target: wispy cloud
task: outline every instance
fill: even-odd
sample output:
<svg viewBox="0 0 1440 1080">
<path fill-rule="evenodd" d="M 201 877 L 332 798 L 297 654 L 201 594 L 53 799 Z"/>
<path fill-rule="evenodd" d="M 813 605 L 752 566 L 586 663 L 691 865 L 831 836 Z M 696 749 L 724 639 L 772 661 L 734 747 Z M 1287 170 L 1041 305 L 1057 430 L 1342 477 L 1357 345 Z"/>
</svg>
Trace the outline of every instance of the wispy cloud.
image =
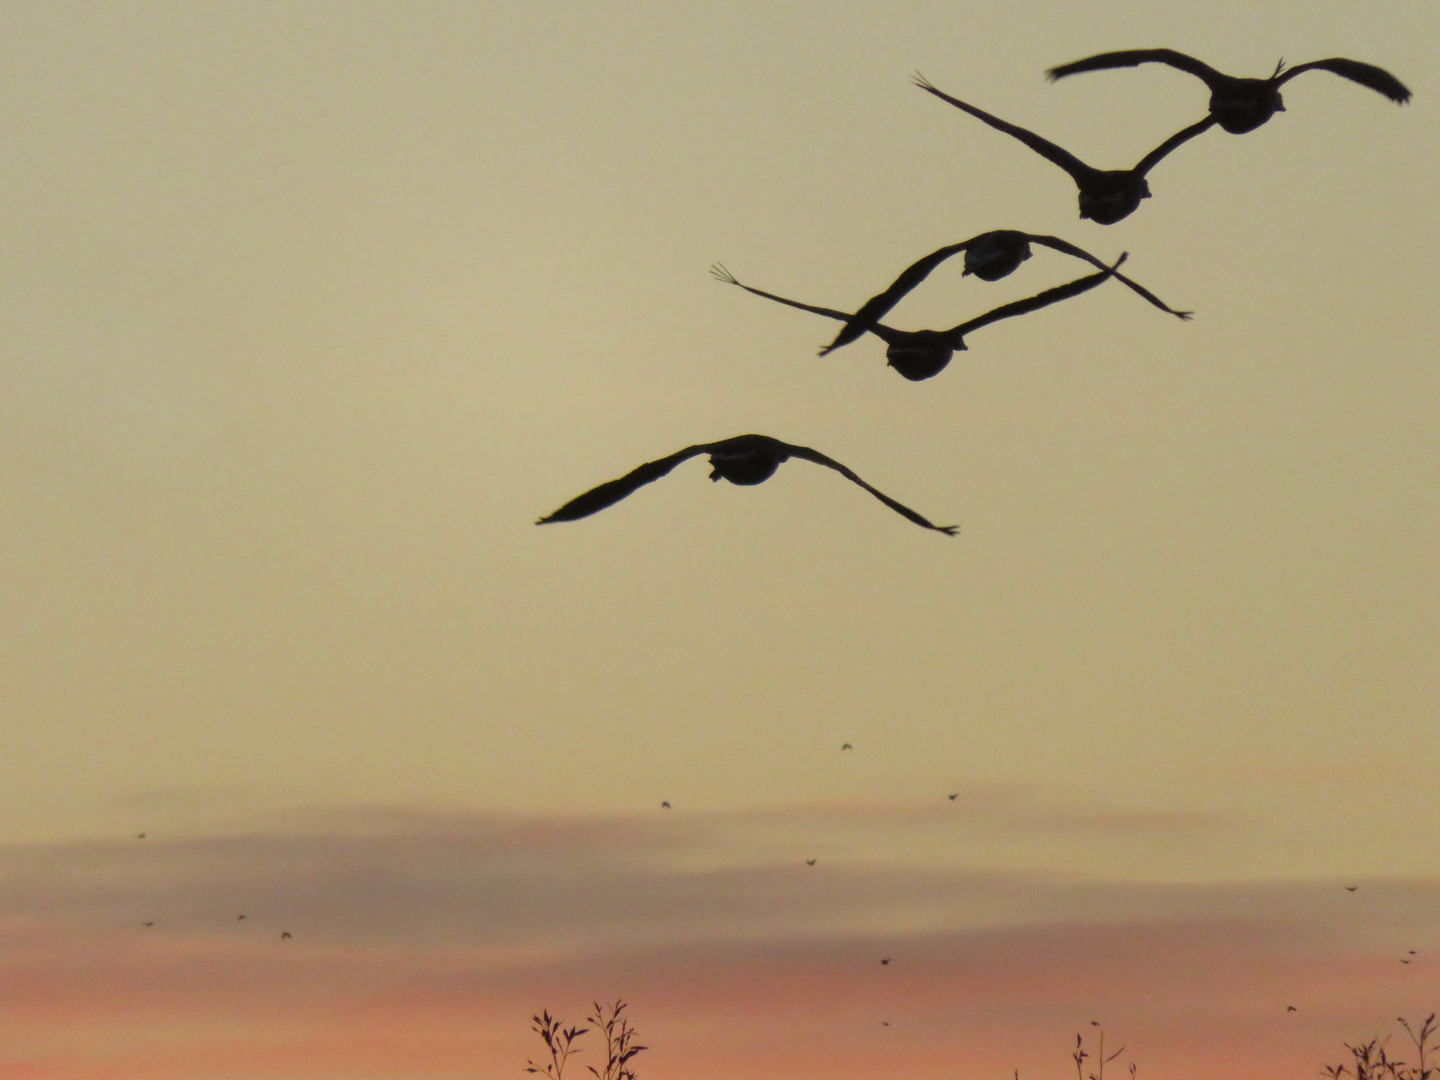
<svg viewBox="0 0 1440 1080">
<path fill-rule="evenodd" d="M 1143 1061 L 1152 1069 L 1204 1048 L 1192 1017 L 1248 1045 L 1246 1060 L 1312 1067 L 1359 1023 L 1418 1008 L 1439 969 L 1428 957 L 1440 881 L 1363 882 L 1353 894 L 1336 882 L 1154 883 L 994 869 L 953 857 L 928 865 L 877 856 L 871 832 L 896 840 L 959 821 L 1017 830 L 1196 835 L 1224 828 L 1224 822 L 1180 816 L 1058 810 L 973 792 L 959 807 L 833 806 L 710 814 L 657 811 L 642 818 L 523 818 L 417 810 L 329 810 L 273 817 L 246 834 L 7 848 L 0 859 L 0 1007 L 34 1033 L 15 1048 L 42 1076 L 459 1076 L 478 1063 L 511 1075 L 529 1052 L 528 1014 L 544 1005 L 575 1015 L 593 998 L 623 995 L 634 1000 L 657 1070 L 667 1075 L 734 1076 L 844 1069 L 852 1076 L 947 1059 L 999 1069 L 1059 1067 L 1067 1031 L 1096 1018 L 1150 1042 Z"/>
</svg>

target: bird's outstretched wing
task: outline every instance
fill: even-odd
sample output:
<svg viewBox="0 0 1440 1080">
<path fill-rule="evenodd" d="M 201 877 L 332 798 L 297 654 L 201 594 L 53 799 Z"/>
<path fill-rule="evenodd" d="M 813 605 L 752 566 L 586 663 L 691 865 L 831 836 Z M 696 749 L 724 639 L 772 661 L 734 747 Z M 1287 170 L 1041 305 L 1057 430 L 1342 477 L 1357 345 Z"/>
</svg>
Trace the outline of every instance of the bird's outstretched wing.
<svg viewBox="0 0 1440 1080">
<path fill-rule="evenodd" d="M 537 525 L 555 522 L 578 520 L 604 509 L 625 498 L 641 487 L 665 476 L 679 464 L 690 458 L 711 450 L 716 444 L 708 443 L 693 445 L 661 459 L 643 464 L 622 477 L 604 483 L 574 498 L 552 513 L 537 520 Z"/>
<path fill-rule="evenodd" d="M 1109 266 L 1099 273 L 1089 275 L 1041 292 L 1033 296 L 1003 305 L 953 328 L 946 332 L 959 342 L 972 331 L 1001 320 L 1027 313 L 1072 297 L 1094 288 L 1113 275 L 1115 271 L 1128 257 L 1128 253 L 1123 253 L 1113 266 Z"/>
<path fill-rule="evenodd" d="M 839 473 L 871 494 L 893 510 L 919 526 L 953 536 L 959 532 L 959 526 L 937 526 L 918 513 L 886 495 L 867 483 L 847 467 L 824 454 L 810 448 L 791 444 L 784 444 L 790 456 L 810 461 L 827 467 Z"/>
<path fill-rule="evenodd" d="M 1102 270 L 1109 269 L 1106 264 L 1088 252 L 1058 237 L 1047 235 L 1027 235 L 1027 239 L 1031 242 L 1057 250 L 1088 262 Z M 1193 311 L 1179 311 L 1171 308 L 1148 290 L 1123 274 L 1116 272 L 1113 276 L 1159 309 L 1187 321 L 1193 317 Z"/>
<path fill-rule="evenodd" d="M 934 269 L 954 255 L 966 250 L 979 237 L 973 237 L 968 240 L 945 246 L 929 254 L 907 267 L 889 287 L 866 302 L 846 323 L 831 343 L 820 350 L 820 355 L 823 356 L 857 339 L 869 330 L 905 296 L 927 278 Z"/>
<path fill-rule="evenodd" d="M 1329 58 L 1301 64 L 1289 69 L 1274 80 L 1279 85 L 1308 70 L 1324 70 L 1341 76 L 1380 93 L 1398 104 L 1405 104 L 1411 99 L 1411 91 L 1390 73 L 1377 66 L 1362 62 L 1343 58 Z"/>
<path fill-rule="evenodd" d="M 995 128 L 1019 140 L 1031 149 L 1066 171 L 1079 184 L 1087 177 L 1098 171 L 1059 146 L 1025 128 L 1012 124 L 943 92 L 918 73 L 913 77 L 916 85 Z"/>
<path fill-rule="evenodd" d="M 773 300 L 783 304 L 842 321 L 848 321 L 853 317 L 848 313 L 833 309 L 806 304 L 741 284 L 722 264 L 715 264 L 711 269 L 712 275 L 722 282 L 735 285 L 753 294 Z"/>
<path fill-rule="evenodd" d="M 1166 156 L 1181 145 L 1204 132 L 1217 123 L 1219 119 L 1212 114 L 1174 134 L 1157 147 L 1144 156 L 1131 171 L 1138 176 L 1143 177 Z"/>
<path fill-rule="evenodd" d="M 1154 49 L 1128 50 L 1103 53 L 1055 67 L 1046 72 L 1047 78 L 1052 82 L 1069 75 L 1097 70 L 1136 66 L 1149 62 L 1163 63 L 1199 77 L 1213 90 L 1231 78 L 1219 72 L 1195 58 L 1168 48 Z"/>
</svg>

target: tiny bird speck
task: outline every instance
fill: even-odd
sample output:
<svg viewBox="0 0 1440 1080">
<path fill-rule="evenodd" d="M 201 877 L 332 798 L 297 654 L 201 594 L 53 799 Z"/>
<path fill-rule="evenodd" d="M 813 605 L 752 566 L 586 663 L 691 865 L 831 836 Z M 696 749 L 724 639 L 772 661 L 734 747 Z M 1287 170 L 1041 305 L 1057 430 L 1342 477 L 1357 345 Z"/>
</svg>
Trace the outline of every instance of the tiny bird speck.
<svg viewBox="0 0 1440 1080">
<path fill-rule="evenodd" d="M 817 859 L 814 858 L 806 860 L 806 866 L 815 866 L 817 862 Z"/>
<path fill-rule="evenodd" d="M 663 801 L 660 805 L 662 809 L 671 809 L 671 803 L 667 800 L 668 801 Z"/>
</svg>

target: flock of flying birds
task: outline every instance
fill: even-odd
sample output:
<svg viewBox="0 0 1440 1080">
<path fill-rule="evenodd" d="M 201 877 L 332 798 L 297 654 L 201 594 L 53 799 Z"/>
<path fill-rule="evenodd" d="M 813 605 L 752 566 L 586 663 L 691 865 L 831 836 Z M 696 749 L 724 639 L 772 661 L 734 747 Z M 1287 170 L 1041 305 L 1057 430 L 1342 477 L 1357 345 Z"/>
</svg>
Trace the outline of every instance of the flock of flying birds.
<svg viewBox="0 0 1440 1080">
<path fill-rule="evenodd" d="M 1414 949 L 1408 949 L 1405 957 L 1398 959 L 1402 965 L 1410 965 L 1419 953 Z M 886 956 L 880 958 L 880 966 L 889 966 L 894 957 Z M 806 867 L 816 867 L 819 858 L 809 858 L 805 860 Z M 1358 891 L 1359 885 L 1345 885 L 1345 891 L 1352 894 Z M 842 744 L 841 751 L 853 751 L 854 745 L 847 741 Z M 660 808 L 667 811 L 673 807 L 669 800 L 661 801 Z M 1298 1007 L 1292 1004 L 1286 1006 L 1286 1014 L 1298 1012 Z M 959 792 L 946 795 L 949 801 L 957 801 Z M 882 1021 L 882 1026 L 890 1027 L 890 1021 Z M 1091 1025 L 1100 1026 L 1099 1022 L 1091 1020 Z"/>
<path fill-rule="evenodd" d="M 1109 264 L 1059 237 L 999 229 L 939 248 L 905 269 L 895 281 L 852 313 L 794 301 L 741 283 L 720 264 L 711 270 L 718 279 L 759 296 L 844 323 L 835 338 L 819 352 L 823 356 L 870 333 L 887 344 L 887 364 L 911 382 L 932 378 L 946 367 L 956 351 L 966 350 L 965 336 L 993 323 L 1043 308 L 1086 292 L 1113 277 L 1159 309 L 1186 321 L 1192 313 L 1174 310 L 1147 289 L 1117 271 L 1126 255 Z M 1208 115 L 1171 136 L 1129 169 L 1097 169 L 1045 138 L 944 92 L 917 74 L 916 86 L 1017 140 L 1070 175 L 1078 190 L 1079 216 L 1105 226 L 1125 219 L 1151 194 L 1147 176 L 1169 154 L 1216 125 L 1233 135 L 1253 131 L 1285 109 L 1280 87 L 1307 71 L 1327 71 L 1374 90 L 1399 105 L 1409 101 L 1412 93 L 1390 73 L 1374 65 L 1344 58 L 1323 59 L 1286 68 L 1283 59 L 1269 78 L 1230 77 L 1183 53 L 1164 48 L 1107 52 L 1062 65 L 1047 72 L 1051 81 L 1085 72 L 1155 63 L 1165 64 L 1200 78 L 1210 90 Z M 789 458 L 803 459 L 832 469 L 917 525 L 954 536 L 958 526 L 939 526 L 868 484 L 849 468 L 819 451 L 764 435 L 748 434 L 687 447 L 580 494 L 535 524 L 578 520 L 609 507 L 696 456 L 709 455 L 710 478 L 748 486 L 764 482 Z M 1098 272 L 1005 305 L 945 330 L 898 330 L 878 321 L 943 262 L 963 252 L 963 273 L 991 282 L 1009 275 L 1031 256 L 1031 245 L 1046 246 L 1091 264 Z"/>
<path fill-rule="evenodd" d="M 1171 308 L 1146 288 L 1117 271 L 1127 254 L 1110 264 L 1058 237 L 1001 228 L 937 249 L 906 268 L 888 287 L 851 313 L 788 299 L 741 283 L 720 264 L 711 269 L 716 278 L 753 294 L 844 323 L 834 339 L 820 350 L 821 357 L 870 333 L 887 344 L 887 364 L 908 380 L 921 381 L 939 375 L 957 351 L 966 350 L 965 336 L 984 327 L 1077 296 L 1114 277 L 1158 309 L 1186 321 L 1194 313 Z M 1096 169 L 1047 139 L 940 90 L 921 75 L 913 81 L 920 88 L 1019 141 L 1069 174 L 1078 189 L 1079 216 L 1105 226 L 1125 219 L 1151 194 L 1146 175 L 1175 149 L 1215 126 L 1235 135 L 1253 131 L 1285 109 L 1280 87 L 1297 76 L 1311 70 L 1327 71 L 1374 90 L 1399 105 L 1408 102 L 1412 94 L 1397 78 L 1373 64 L 1342 58 L 1323 59 L 1287 68 L 1282 60 L 1269 78 L 1230 77 L 1179 51 L 1162 48 L 1103 53 L 1049 69 L 1050 81 L 1080 73 L 1152 63 L 1165 64 L 1200 78 L 1210 90 L 1209 115 L 1169 137 L 1130 169 Z M 819 451 L 764 435 L 748 434 L 687 447 L 587 491 L 535 522 L 541 524 L 581 519 L 613 505 L 693 457 L 709 454 L 712 479 L 750 486 L 766 481 L 786 459 L 799 458 L 830 468 L 919 526 L 954 536 L 959 526 L 939 526 L 868 484 L 850 469 Z M 992 310 L 946 330 L 899 331 L 878 321 L 944 262 L 963 252 L 963 273 L 991 283 L 1009 275 L 1031 256 L 1032 244 L 1048 247 L 1092 264 L 1097 272 Z M 1414 949 L 1400 963 L 1410 964 Z M 281 940 L 293 937 L 284 929 Z"/>
<path fill-rule="evenodd" d="M 289 930 L 282 930 L 279 936 L 281 940 L 290 940 L 294 937 Z M 147 920 L 142 922 L 141 926 L 146 929 L 153 929 L 156 925 L 156 920 Z M 250 918 L 248 914 L 243 913 L 236 915 L 236 922 L 242 922 Z M 141 840 L 147 839 L 147 833 L 142 831 L 136 834 L 136 839 Z"/>
</svg>

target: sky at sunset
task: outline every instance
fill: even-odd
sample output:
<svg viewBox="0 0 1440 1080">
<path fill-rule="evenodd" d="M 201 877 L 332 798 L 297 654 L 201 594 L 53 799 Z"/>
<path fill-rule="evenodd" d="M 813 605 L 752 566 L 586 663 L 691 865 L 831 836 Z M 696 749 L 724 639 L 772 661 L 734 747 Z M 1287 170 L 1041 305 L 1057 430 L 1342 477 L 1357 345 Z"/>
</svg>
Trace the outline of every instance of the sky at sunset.
<svg viewBox="0 0 1440 1080">
<path fill-rule="evenodd" d="M 629 1001 L 642 1080 L 878 1080 L 903 1074 L 1065 1080 L 1077 1031 L 1124 1049 L 1115 1077 L 1312 1077 L 1353 1043 L 1440 1008 L 1440 111 L 1440 23 L 1432 0 L 1177 0 L 643 3 L 51 3 L 0 7 L 0 1080 L 523 1080 L 535 1011 L 579 1021 L 594 1001 Z M 837 324 L 718 284 L 708 267 L 804 302 L 851 311 L 932 248 L 999 227 L 1058 235 L 1112 262 L 1195 321 L 1171 319 L 1116 283 L 975 333 L 943 374 L 916 384 L 896 376 L 873 336 L 817 360 Z M 1125 167 L 1206 112 L 1204 84 L 1155 64 L 1046 82 L 1046 68 L 1103 50 L 1179 48 L 1236 75 L 1337 55 L 1382 65 L 1415 93 L 1407 107 L 1322 71 L 1286 84 L 1286 111 L 1248 135 L 1205 132 L 1150 173 L 1153 197 L 1118 225 L 1078 220 L 1073 182 L 1026 147 L 914 87 L 911 75 L 1050 138 L 1100 168 Z M 585 521 L 533 526 L 577 493 L 680 448 L 752 431 L 819 449 L 959 537 L 919 530 L 828 470 L 793 460 L 760 487 L 711 484 L 703 457 Z M 885 319 L 898 328 L 945 327 L 1090 271 L 1040 247 L 1014 275 L 986 284 L 947 263 Z M 593 1034 L 566 1079 L 599 1061 Z"/>
</svg>

